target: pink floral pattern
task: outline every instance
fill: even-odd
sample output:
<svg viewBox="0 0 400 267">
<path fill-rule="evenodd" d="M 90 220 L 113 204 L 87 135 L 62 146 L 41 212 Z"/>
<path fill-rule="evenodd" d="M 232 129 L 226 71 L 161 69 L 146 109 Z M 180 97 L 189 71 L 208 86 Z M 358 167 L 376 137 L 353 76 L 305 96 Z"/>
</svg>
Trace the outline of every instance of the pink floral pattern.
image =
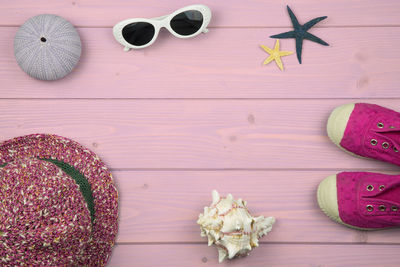
<svg viewBox="0 0 400 267">
<path fill-rule="evenodd" d="M 400 113 L 394 111 L 374 104 L 357 103 L 350 117 L 345 130 L 344 135 L 340 143 L 342 147 L 351 152 L 358 155 L 392 163 L 400 166 L 400 156 L 398 151 L 400 150 Z"/>
<path fill-rule="evenodd" d="M 342 172 L 337 175 L 337 191 L 339 215 L 342 221 L 347 224 L 360 228 L 377 229 L 391 227 L 400 226 L 400 175 L 389 175 L 376 173 L 362 172 Z"/>
</svg>

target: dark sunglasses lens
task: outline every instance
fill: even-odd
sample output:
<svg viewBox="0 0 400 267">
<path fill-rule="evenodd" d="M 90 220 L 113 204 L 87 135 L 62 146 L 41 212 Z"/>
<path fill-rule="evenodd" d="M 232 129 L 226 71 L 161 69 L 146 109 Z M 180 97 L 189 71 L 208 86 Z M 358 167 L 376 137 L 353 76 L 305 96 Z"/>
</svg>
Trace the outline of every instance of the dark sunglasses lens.
<svg viewBox="0 0 400 267">
<path fill-rule="evenodd" d="M 191 10 L 180 13 L 173 17 L 170 23 L 171 28 L 177 33 L 184 36 L 191 35 L 197 32 L 201 27 L 203 23 L 203 16 L 201 12 L 194 10 Z"/>
<path fill-rule="evenodd" d="M 153 38 L 155 33 L 155 29 L 153 25 L 149 23 L 145 22 L 135 22 L 137 23 L 132 23 L 125 26 L 122 30 L 122 34 L 125 40 L 129 43 L 135 46 L 142 46 L 148 44 Z"/>
</svg>

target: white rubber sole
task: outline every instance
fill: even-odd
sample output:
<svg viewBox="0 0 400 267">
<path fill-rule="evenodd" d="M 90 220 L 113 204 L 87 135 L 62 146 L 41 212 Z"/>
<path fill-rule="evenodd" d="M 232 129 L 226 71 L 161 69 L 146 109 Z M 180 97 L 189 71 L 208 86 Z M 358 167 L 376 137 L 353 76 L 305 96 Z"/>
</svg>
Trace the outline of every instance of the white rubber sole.
<svg viewBox="0 0 400 267">
<path fill-rule="evenodd" d="M 362 158 L 366 158 L 361 156 L 360 156 L 349 151 L 342 147 L 340 144 L 343 138 L 345 130 L 351 114 L 355 107 L 355 102 L 350 104 L 345 104 L 338 107 L 333 110 L 329 117 L 327 124 L 327 132 L 328 136 L 332 142 L 345 152 L 357 157 Z"/>
<path fill-rule="evenodd" d="M 354 229 L 361 230 L 374 230 L 376 229 L 362 228 L 358 227 L 347 224 L 342 221 L 339 215 L 337 195 L 337 175 L 331 175 L 323 180 L 318 186 L 317 195 L 318 203 L 321 210 L 332 220 L 338 223 Z"/>
<path fill-rule="evenodd" d="M 355 103 L 350 103 L 352 104 L 346 104 L 335 108 L 331 113 L 328 120 L 327 127 L 327 132 L 329 137 L 332 141 L 334 143 L 338 146 L 340 146 L 340 143 L 342 139 L 349 120 L 350 116 L 353 111 L 355 107 Z"/>
<path fill-rule="evenodd" d="M 332 175 L 322 180 L 318 187 L 317 195 L 318 203 L 321 209 L 328 217 L 336 222 L 343 224 L 342 220 L 340 219 L 339 214 L 337 198 L 337 192 L 336 175 Z"/>
</svg>

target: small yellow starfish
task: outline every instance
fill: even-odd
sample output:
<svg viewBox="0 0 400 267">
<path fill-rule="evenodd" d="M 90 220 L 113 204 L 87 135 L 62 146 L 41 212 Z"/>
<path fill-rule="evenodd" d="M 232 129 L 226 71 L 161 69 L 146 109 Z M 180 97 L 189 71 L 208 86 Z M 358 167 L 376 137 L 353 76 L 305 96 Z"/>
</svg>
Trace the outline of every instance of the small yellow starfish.
<svg viewBox="0 0 400 267">
<path fill-rule="evenodd" d="M 281 51 L 279 50 L 280 48 L 279 40 L 277 38 L 274 49 L 272 49 L 263 45 L 260 46 L 263 48 L 264 51 L 271 55 L 263 62 L 264 65 L 268 64 L 272 61 L 275 60 L 276 63 L 282 72 L 283 70 L 283 65 L 281 59 L 282 56 L 287 56 L 293 54 L 293 52 L 287 51 Z"/>
</svg>

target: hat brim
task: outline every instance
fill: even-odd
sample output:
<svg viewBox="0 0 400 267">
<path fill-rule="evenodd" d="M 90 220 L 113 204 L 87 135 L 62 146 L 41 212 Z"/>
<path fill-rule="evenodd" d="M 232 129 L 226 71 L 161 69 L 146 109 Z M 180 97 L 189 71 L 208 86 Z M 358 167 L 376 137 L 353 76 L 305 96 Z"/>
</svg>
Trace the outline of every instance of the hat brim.
<svg viewBox="0 0 400 267">
<path fill-rule="evenodd" d="M 105 165 L 96 154 L 73 140 L 55 135 L 47 134 L 33 134 L 31 135 L 17 137 L 0 143 L 0 166 L 21 158 L 30 158 L 51 159 L 64 162 L 72 166 L 83 175 L 84 175 L 90 185 L 93 196 L 95 216 L 92 227 L 92 240 L 87 246 L 85 253 L 87 257 L 80 265 L 91 266 L 102 266 L 106 264 L 108 260 L 115 242 L 116 235 L 118 231 L 118 193 L 113 180 L 111 173 Z"/>
</svg>

